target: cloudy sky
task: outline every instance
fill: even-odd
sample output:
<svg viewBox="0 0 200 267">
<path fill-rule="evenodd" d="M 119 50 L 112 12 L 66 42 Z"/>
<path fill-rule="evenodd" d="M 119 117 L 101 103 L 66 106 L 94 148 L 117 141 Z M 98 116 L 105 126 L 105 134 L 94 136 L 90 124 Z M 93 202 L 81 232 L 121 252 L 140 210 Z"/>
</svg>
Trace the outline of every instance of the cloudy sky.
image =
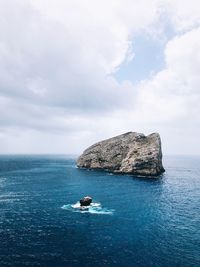
<svg viewBox="0 0 200 267">
<path fill-rule="evenodd" d="M 53 153 L 78 154 L 89 145 L 99 140 L 130 131 L 142 132 L 147 134 L 158 131 L 161 135 L 164 154 L 200 154 L 200 17 L 200 4 L 199 0 L 93 0 L 0 0 L 0 153 Z"/>
</svg>

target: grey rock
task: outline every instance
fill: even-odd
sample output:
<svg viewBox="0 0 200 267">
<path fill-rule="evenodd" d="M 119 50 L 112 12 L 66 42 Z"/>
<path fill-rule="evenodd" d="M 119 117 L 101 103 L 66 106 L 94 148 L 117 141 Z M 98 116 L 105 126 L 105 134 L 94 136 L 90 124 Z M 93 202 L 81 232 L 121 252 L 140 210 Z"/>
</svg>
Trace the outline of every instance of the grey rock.
<svg viewBox="0 0 200 267">
<path fill-rule="evenodd" d="M 91 146 L 84 151 L 82 155 L 78 158 L 77 163 L 78 168 L 97 169 L 107 170 L 111 172 L 118 173 L 131 174 L 141 176 L 157 176 L 165 171 L 162 164 L 162 158 L 161 141 L 160 137 L 158 133 L 153 133 L 147 136 L 143 134 L 134 132 L 130 132 L 99 142 Z"/>
</svg>

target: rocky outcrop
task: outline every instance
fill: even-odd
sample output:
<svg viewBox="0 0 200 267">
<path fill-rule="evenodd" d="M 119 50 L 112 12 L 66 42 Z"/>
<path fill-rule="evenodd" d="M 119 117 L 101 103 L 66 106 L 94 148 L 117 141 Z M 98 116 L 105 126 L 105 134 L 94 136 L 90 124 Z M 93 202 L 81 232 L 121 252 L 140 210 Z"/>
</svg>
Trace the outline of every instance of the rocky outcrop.
<svg viewBox="0 0 200 267">
<path fill-rule="evenodd" d="M 89 206 L 92 202 L 92 198 L 89 196 L 87 196 L 83 198 L 80 200 L 80 206 Z"/>
<path fill-rule="evenodd" d="M 162 158 L 161 141 L 160 137 L 158 133 L 154 133 L 146 136 L 144 134 L 132 132 L 129 132 L 100 142 L 99 142 L 87 148 L 79 158 L 77 162 L 77 166 L 81 168 L 94 169 L 101 169 L 110 171 L 116 173 L 121 173 L 137 175 L 142 176 L 157 176 L 165 171 L 162 164 Z"/>
</svg>

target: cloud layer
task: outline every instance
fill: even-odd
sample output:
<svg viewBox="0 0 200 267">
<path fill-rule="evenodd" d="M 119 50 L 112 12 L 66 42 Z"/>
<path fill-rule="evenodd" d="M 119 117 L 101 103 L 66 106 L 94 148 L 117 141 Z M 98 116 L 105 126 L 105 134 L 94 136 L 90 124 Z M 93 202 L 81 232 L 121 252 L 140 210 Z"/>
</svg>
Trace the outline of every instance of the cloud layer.
<svg viewBox="0 0 200 267">
<path fill-rule="evenodd" d="M 181 153 L 198 154 L 200 147 L 198 140 L 200 120 L 197 115 L 200 111 L 198 104 L 200 79 L 198 73 L 200 66 L 200 4 L 196 1 L 185 2 L 177 0 L 129 1 L 91 1 L 19 0 L 0 0 L 0 131 L 0 139 L 1 153 L 79 153 L 88 145 L 102 138 L 128 131 L 139 131 L 147 133 L 157 131 L 162 133 L 164 152 L 175 154 Z M 152 38 L 162 43 L 165 67 L 150 77 L 135 84 L 132 79 L 119 81 L 114 74 L 134 59 L 134 42 L 138 34 Z"/>
</svg>

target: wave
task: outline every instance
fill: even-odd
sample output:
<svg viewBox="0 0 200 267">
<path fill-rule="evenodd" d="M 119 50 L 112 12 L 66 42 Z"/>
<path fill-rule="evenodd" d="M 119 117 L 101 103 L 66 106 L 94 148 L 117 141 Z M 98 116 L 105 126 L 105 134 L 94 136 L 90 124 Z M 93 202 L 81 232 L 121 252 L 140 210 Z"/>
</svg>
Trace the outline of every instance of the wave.
<svg viewBox="0 0 200 267">
<path fill-rule="evenodd" d="M 79 202 L 78 202 L 74 204 L 70 204 L 64 205 L 61 207 L 62 209 L 74 212 L 83 213 L 97 214 L 106 215 L 112 215 L 114 211 L 114 209 L 103 208 L 101 205 L 101 203 L 91 203 L 90 206 L 85 207 L 81 207 Z"/>
</svg>

